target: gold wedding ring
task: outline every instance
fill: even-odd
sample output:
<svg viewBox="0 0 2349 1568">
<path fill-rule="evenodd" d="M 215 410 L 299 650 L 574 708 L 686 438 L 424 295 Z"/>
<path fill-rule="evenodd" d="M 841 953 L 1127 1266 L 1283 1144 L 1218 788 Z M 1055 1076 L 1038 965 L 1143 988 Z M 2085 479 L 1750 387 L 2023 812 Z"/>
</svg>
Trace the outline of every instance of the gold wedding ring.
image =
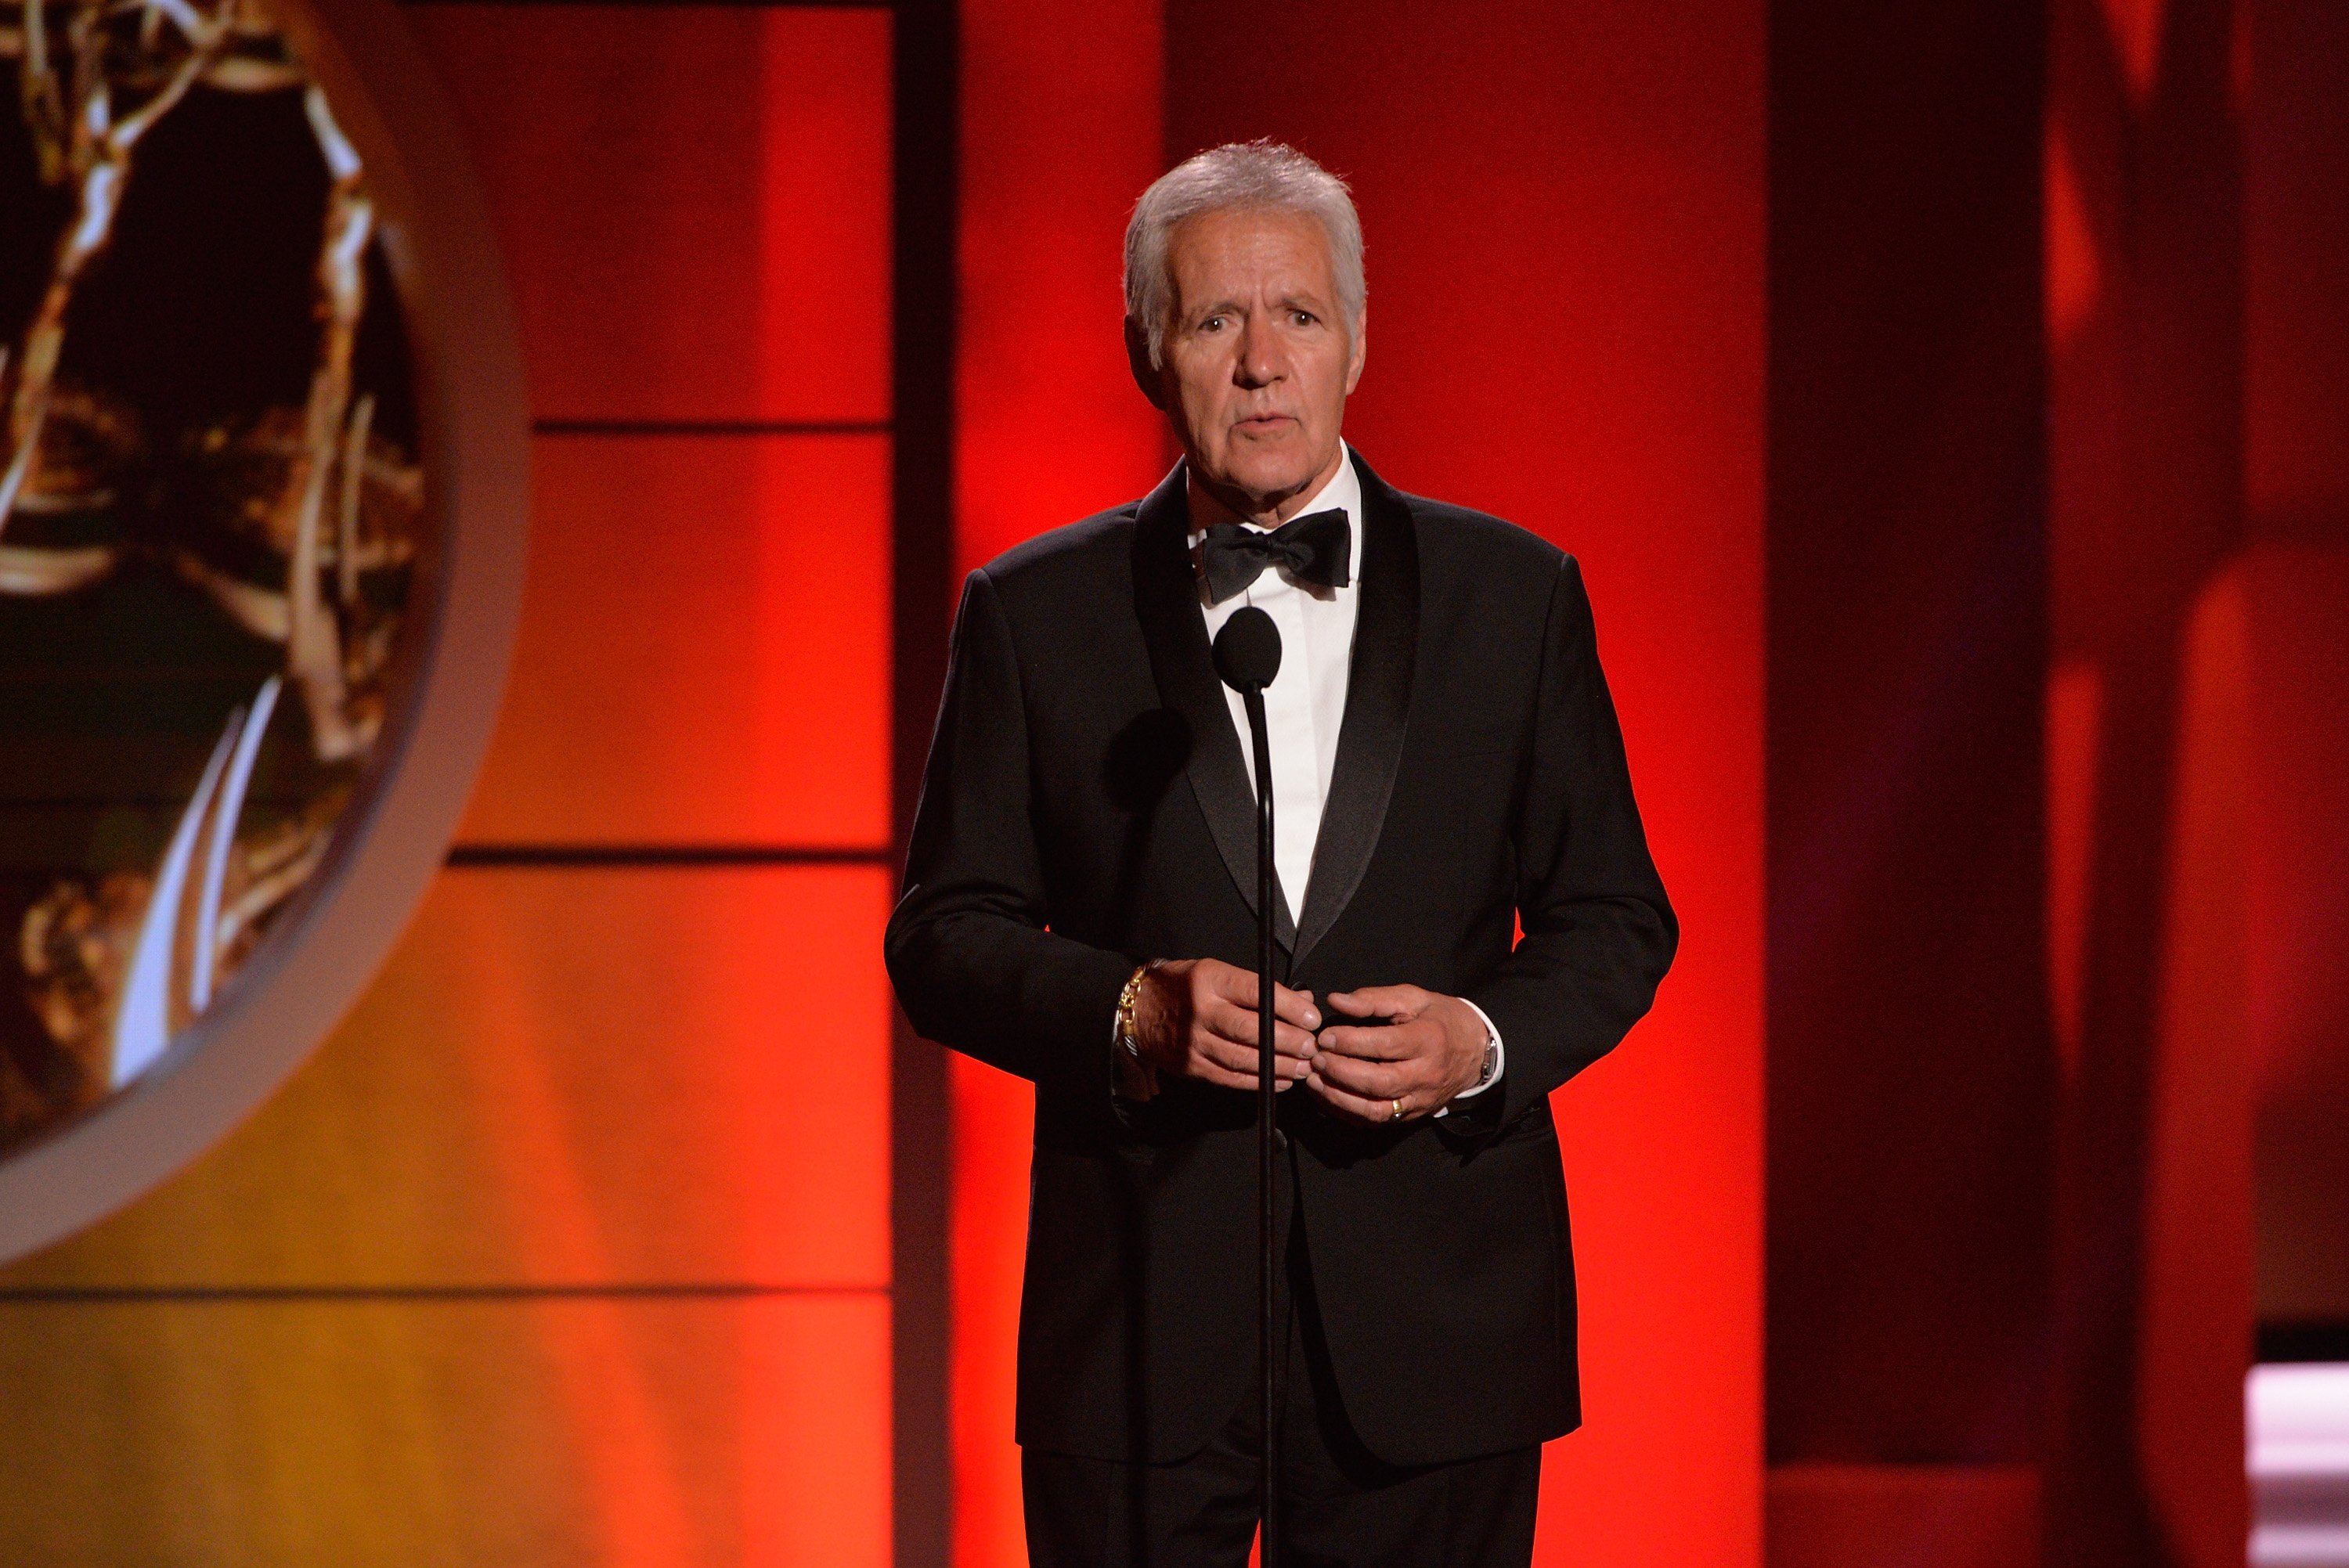
<svg viewBox="0 0 2349 1568">
<path fill-rule="evenodd" d="M 1399 1098 L 1392 1100 L 1392 1110 L 1391 1120 L 1401 1119 L 1403 1114 L 1402 1100 Z"/>
</svg>

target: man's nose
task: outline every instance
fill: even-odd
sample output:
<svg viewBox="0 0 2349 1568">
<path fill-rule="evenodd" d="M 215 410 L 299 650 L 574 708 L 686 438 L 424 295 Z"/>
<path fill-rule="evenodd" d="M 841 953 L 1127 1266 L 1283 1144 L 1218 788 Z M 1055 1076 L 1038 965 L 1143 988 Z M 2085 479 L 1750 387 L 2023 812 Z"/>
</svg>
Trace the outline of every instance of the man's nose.
<svg viewBox="0 0 2349 1568">
<path fill-rule="evenodd" d="M 1257 317 L 1251 316 L 1244 326 L 1236 368 L 1236 379 L 1240 386 L 1252 388 L 1271 385 L 1284 377 L 1286 364 L 1278 336 Z"/>
</svg>

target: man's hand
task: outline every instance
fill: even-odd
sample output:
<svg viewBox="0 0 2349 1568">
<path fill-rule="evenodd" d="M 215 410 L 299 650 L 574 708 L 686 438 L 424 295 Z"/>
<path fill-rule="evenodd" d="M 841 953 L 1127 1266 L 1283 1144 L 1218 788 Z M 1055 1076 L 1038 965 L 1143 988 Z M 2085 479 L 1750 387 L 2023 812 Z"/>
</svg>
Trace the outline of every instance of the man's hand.
<svg viewBox="0 0 2349 1568">
<path fill-rule="evenodd" d="M 1256 973 L 1210 958 L 1157 964 L 1145 974 L 1134 997 L 1135 1044 L 1144 1062 L 1160 1072 L 1174 1072 L 1227 1088 L 1252 1090 L 1257 1087 L 1258 991 Z M 1321 1016 L 1309 994 L 1275 985 L 1277 1089 L 1285 1090 L 1306 1077 Z"/>
<path fill-rule="evenodd" d="M 1332 1109 L 1356 1119 L 1375 1125 L 1432 1114 L 1481 1078 L 1489 1033 L 1482 1017 L 1464 1001 L 1412 985 L 1388 985 L 1331 994 L 1325 999 L 1335 1014 L 1356 1017 L 1389 1016 L 1386 1026 L 1334 1025 L 1319 1031 L 1307 1082 Z"/>
</svg>

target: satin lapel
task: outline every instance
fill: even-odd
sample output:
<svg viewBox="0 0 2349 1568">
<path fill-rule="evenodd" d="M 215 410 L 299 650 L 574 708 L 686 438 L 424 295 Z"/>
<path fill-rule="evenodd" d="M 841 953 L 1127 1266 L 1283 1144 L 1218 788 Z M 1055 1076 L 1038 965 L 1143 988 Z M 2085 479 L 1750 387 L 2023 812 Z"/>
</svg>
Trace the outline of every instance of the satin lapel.
<svg viewBox="0 0 2349 1568">
<path fill-rule="evenodd" d="M 1329 797 L 1325 800 L 1294 960 L 1299 965 L 1338 920 L 1361 883 L 1381 831 L 1401 758 L 1412 694 L 1421 607 L 1416 526 L 1401 499 L 1357 457 L 1365 511 L 1361 590 L 1345 707 Z"/>
<path fill-rule="evenodd" d="M 1180 465 L 1143 500 L 1137 514 L 1133 561 L 1136 608 L 1161 699 L 1187 727 L 1191 740 L 1186 765 L 1190 785 L 1223 862 L 1252 913 L 1257 906 L 1256 800 L 1238 737 L 1214 666 L 1187 542 L 1189 530 L 1184 469 Z M 1294 949 L 1297 933 L 1284 898 L 1274 908 L 1274 936 L 1284 949 Z"/>
</svg>

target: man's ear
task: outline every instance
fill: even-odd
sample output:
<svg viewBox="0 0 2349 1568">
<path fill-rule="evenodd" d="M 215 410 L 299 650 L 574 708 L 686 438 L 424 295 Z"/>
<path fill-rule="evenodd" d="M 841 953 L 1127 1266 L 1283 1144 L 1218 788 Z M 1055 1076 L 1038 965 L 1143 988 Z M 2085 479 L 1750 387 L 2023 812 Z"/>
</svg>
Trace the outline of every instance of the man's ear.
<svg viewBox="0 0 2349 1568">
<path fill-rule="evenodd" d="M 1352 395 L 1359 382 L 1366 359 L 1366 340 L 1367 311 L 1366 307 L 1356 315 L 1351 334 L 1345 390 L 1349 397 Z"/>
<path fill-rule="evenodd" d="M 1151 404 L 1164 411 L 1164 405 L 1160 371 L 1152 365 L 1147 330 L 1131 315 L 1124 320 L 1124 334 L 1130 368 L 1137 386 Z"/>
</svg>

